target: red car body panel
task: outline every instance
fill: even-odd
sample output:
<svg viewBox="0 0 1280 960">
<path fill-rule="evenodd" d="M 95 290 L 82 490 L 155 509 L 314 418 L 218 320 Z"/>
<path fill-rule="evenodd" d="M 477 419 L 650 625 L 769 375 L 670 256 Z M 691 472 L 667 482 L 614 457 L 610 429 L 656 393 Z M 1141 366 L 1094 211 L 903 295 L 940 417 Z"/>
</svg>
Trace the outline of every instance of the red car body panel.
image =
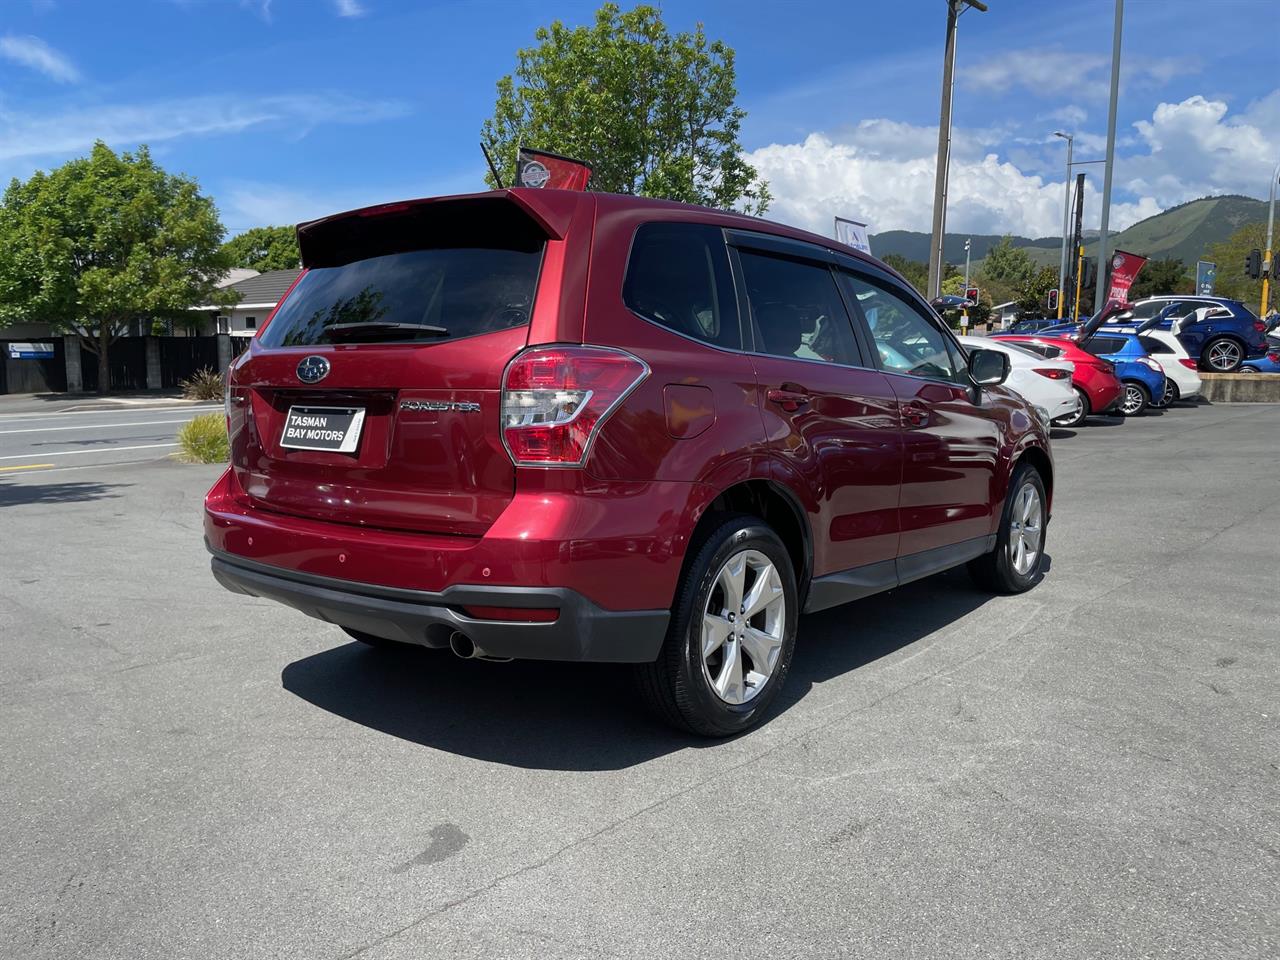
<svg viewBox="0 0 1280 960">
<path fill-rule="evenodd" d="M 1120 398 L 1124 392 L 1124 385 L 1115 375 L 1113 366 L 1106 361 L 1094 356 L 1081 348 L 1075 341 L 1061 338 L 1030 335 L 998 334 L 993 339 L 1017 343 L 1028 343 L 1056 347 L 1062 351 L 1059 359 L 1070 361 L 1075 365 L 1072 377 L 1072 385 L 1082 390 L 1088 398 L 1091 412 L 1100 413 L 1111 408 Z"/>
<path fill-rule="evenodd" d="M 470 623 L 448 593 L 534 590 L 540 599 L 512 601 L 516 606 L 568 603 L 566 590 L 605 612 L 649 611 L 664 626 L 688 548 L 712 503 L 753 483 L 793 505 L 803 536 L 801 574 L 820 578 L 993 537 L 1015 460 L 1028 455 L 1051 471 L 1048 433 L 1004 387 L 975 388 L 870 369 L 720 348 L 669 330 L 634 313 L 623 301 L 622 281 L 638 226 L 667 219 L 798 240 L 904 281 L 878 262 L 824 238 L 754 218 L 673 203 L 603 194 L 523 189 L 389 205 L 337 215 L 298 228 L 307 267 L 341 264 L 349 246 L 379 228 L 411 230 L 435 216 L 536 224 L 547 238 L 527 324 L 443 342 L 330 344 L 266 348 L 257 338 L 229 370 L 231 465 L 206 497 L 205 532 L 219 578 L 233 589 L 276 598 L 343 625 L 396 621 L 399 594 L 377 597 L 389 610 L 367 611 L 334 593 L 343 582 L 365 598 L 374 590 L 421 593 L 456 622 Z M 600 427 L 581 469 L 515 467 L 502 442 L 500 415 L 504 369 L 523 348 L 542 344 L 596 344 L 619 348 L 642 360 L 650 371 Z M 287 409 L 300 403 L 361 406 L 366 412 L 362 442 L 356 454 L 286 449 L 279 444 Z M 610 659 L 607 636 L 582 647 L 565 644 L 513 654 Z M 294 375 L 301 358 L 319 355 L 330 361 L 331 373 L 318 386 L 306 387 Z M 258 581 L 277 577 L 311 591 L 305 603 Z M 768 398 L 776 389 L 803 392 L 810 401 L 793 411 Z M 561 624 L 520 624 L 521 636 L 546 636 Z M 421 401 L 458 409 L 405 409 L 405 401 Z"/>
</svg>

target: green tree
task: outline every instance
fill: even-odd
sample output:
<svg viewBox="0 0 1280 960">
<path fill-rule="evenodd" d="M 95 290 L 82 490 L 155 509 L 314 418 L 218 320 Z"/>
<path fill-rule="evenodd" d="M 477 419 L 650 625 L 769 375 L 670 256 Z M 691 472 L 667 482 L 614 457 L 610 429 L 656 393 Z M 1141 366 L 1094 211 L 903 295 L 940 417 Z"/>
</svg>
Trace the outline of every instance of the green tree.
<svg viewBox="0 0 1280 960">
<path fill-rule="evenodd" d="M 659 197 L 724 209 L 739 208 L 749 213 L 763 214 L 771 198 L 767 185 L 743 158 L 739 135 L 745 112 L 736 105 L 735 52 L 721 41 L 708 39 L 700 23 L 692 33 L 670 34 L 657 8 L 642 4 L 627 12 L 609 2 L 597 11 L 593 25 L 570 28 L 558 21 L 536 30 L 536 45 L 518 51 L 515 73 L 498 80 L 494 115 L 483 124 L 482 137 L 508 184 L 513 183 L 517 148 L 521 144 L 582 158 L 593 165 L 592 187 L 603 191 Z"/>
<path fill-rule="evenodd" d="M 995 287 L 1015 294 L 1013 299 L 1021 299 L 1036 278 L 1037 268 L 1028 253 L 1024 249 L 1013 247 L 1010 235 L 1005 235 L 998 244 L 991 248 L 984 259 L 980 272 L 980 286 Z"/>
<path fill-rule="evenodd" d="M 1242 227 L 1226 240 L 1209 246 L 1203 258 L 1216 264 L 1215 295 L 1242 300 L 1250 310 L 1257 311 L 1261 304 L 1261 280 L 1250 280 L 1244 273 L 1245 260 L 1251 249 L 1265 250 L 1266 224 L 1260 221 Z M 1280 300 L 1280 293 L 1273 282 L 1270 286 L 1270 309 L 1274 309 Z"/>
<path fill-rule="evenodd" d="M 226 242 L 222 247 L 232 266 L 263 271 L 293 269 L 300 266 L 300 257 L 295 228 L 290 226 L 268 226 L 249 229 Z"/>
<path fill-rule="evenodd" d="M 1129 299 L 1135 301 L 1152 296 L 1180 293 L 1191 293 L 1194 285 L 1194 278 L 1189 275 L 1185 264 L 1176 257 L 1148 261 L 1142 268 L 1130 290 Z"/>
<path fill-rule="evenodd" d="M 882 258 L 883 262 L 894 268 L 923 296 L 928 284 L 928 265 L 922 262 L 911 260 L 897 253 L 889 253 Z"/>
<path fill-rule="evenodd" d="M 109 348 L 134 320 L 161 317 L 181 318 L 191 306 L 224 300 L 228 295 L 213 286 L 229 265 L 220 247 L 224 232 L 212 201 L 200 194 L 195 180 L 165 172 L 154 163 L 145 145 L 136 154 L 116 153 L 99 141 L 88 157 L 72 160 L 49 173 L 38 172 L 25 182 L 13 179 L 0 202 L 0 324 L 20 322 L 46 322 L 61 331 L 78 333 L 88 349 L 98 355 L 99 392 L 109 390 Z"/>
</svg>

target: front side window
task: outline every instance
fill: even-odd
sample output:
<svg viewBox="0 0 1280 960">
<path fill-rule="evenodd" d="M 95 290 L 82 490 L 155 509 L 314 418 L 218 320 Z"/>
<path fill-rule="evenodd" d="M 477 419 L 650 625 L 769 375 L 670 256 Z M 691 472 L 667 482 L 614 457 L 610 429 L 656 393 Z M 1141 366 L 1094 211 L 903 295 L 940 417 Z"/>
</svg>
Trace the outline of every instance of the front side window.
<svg viewBox="0 0 1280 960">
<path fill-rule="evenodd" d="M 264 347 L 307 346 L 324 343 L 444 341 L 528 324 L 541 260 L 541 251 L 471 247 L 416 250 L 358 260 L 338 266 L 307 270 L 261 336 Z"/>
<path fill-rule="evenodd" d="M 623 301 L 633 312 L 668 329 L 703 342 L 727 349 L 742 349 L 741 335 L 722 231 L 707 225 L 675 223 L 652 223 L 643 225 L 638 229 L 633 243 L 623 288 Z"/>
<path fill-rule="evenodd" d="M 832 274 L 826 266 L 787 259 L 748 250 L 739 250 L 739 256 L 753 323 L 757 352 L 776 356 L 856 366 L 860 360 L 851 325 Z"/>
<path fill-rule="evenodd" d="M 862 276 L 842 271 L 841 276 L 852 301 L 856 303 L 874 340 L 882 367 L 886 372 L 957 382 L 967 382 L 961 358 L 953 356 L 948 347 L 948 340 L 938 327 L 916 306 L 887 286 L 872 282 Z"/>
</svg>

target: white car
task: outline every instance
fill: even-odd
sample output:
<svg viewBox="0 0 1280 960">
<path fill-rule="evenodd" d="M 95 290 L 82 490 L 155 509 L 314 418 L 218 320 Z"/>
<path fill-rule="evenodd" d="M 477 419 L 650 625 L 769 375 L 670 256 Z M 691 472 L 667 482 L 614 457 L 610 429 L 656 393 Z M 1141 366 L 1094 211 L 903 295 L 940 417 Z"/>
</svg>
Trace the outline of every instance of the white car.
<svg viewBox="0 0 1280 960">
<path fill-rule="evenodd" d="M 1047 420 L 1052 421 L 1073 415 L 1079 410 L 1080 399 L 1072 386 L 1073 362 L 1046 358 L 1014 344 L 973 336 L 960 336 L 959 340 L 965 348 L 995 350 L 1006 354 L 1010 360 L 1010 372 L 1005 385 L 1025 398 L 1028 402 L 1044 411 Z"/>
<path fill-rule="evenodd" d="M 1175 332 L 1155 328 L 1143 330 L 1139 328 L 1115 327 L 1118 332 L 1136 333 L 1142 346 L 1166 375 L 1164 396 L 1154 406 L 1167 407 L 1173 402 L 1180 399 L 1189 399 L 1200 394 L 1202 383 L 1197 364 L 1182 344 Z"/>
</svg>

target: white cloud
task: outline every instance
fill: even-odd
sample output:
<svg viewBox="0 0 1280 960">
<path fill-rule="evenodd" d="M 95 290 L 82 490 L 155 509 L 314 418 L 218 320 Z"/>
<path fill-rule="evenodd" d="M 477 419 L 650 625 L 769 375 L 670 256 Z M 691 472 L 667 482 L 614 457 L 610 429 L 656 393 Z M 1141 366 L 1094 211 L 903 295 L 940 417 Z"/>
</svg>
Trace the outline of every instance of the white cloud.
<svg viewBox="0 0 1280 960">
<path fill-rule="evenodd" d="M 341 17 L 352 18 L 364 16 L 368 12 L 359 0 L 333 0 L 337 14 Z"/>
<path fill-rule="evenodd" d="M 59 83 L 74 83 L 81 79 L 80 73 L 71 61 L 63 54 L 51 47 L 38 37 L 27 35 L 10 35 L 0 38 L 0 57 L 34 70 Z"/>
<path fill-rule="evenodd" d="M 120 146 L 164 141 L 187 136 L 229 134 L 269 127 L 283 128 L 300 135 L 321 124 L 373 122 L 406 114 L 409 108 L 397 102 L 361 100 L 343 95 L 299 94 L 248 99 L 228 96 L 209 96 L 144 103 L 78 107 L 59 112 L 13 113 L 0 104 L 0 161 L 22 157 L 55 157 L 86 149 L 97 139 Z"/>
<path fill-rule="evenodd" d="M 1007 51 L 981 59 L 960 71 L 959 79 L 962 84 L 977 90 L 998 93 L 1020 88 L 1038 96 L 1051 96 L 1071 94 L 1089 99 L 1104 99 L 1109 95 L 1111 60 L 1107 55 L 1082 53 L 1057 49 L 1030 48 Z M 1145 58 L 1132 56 L 1122 59 L 1121 70 L 1122 89 L 1130 87 L 1158 87 L 1174 77 L 1198 72 L 1200 65 L 1196 58 Z"/>
<path fill-rule="evenodd" d="M 1054 122 L 1062 124 L 1067 129 L 1063 132 L 1072 132 L 1073 128 L 1081 127 L 1089 117 L 1087 111 L 1079 105 L 1072 104 L 1038 115 L 1037 120 Z"/>
</svg>

